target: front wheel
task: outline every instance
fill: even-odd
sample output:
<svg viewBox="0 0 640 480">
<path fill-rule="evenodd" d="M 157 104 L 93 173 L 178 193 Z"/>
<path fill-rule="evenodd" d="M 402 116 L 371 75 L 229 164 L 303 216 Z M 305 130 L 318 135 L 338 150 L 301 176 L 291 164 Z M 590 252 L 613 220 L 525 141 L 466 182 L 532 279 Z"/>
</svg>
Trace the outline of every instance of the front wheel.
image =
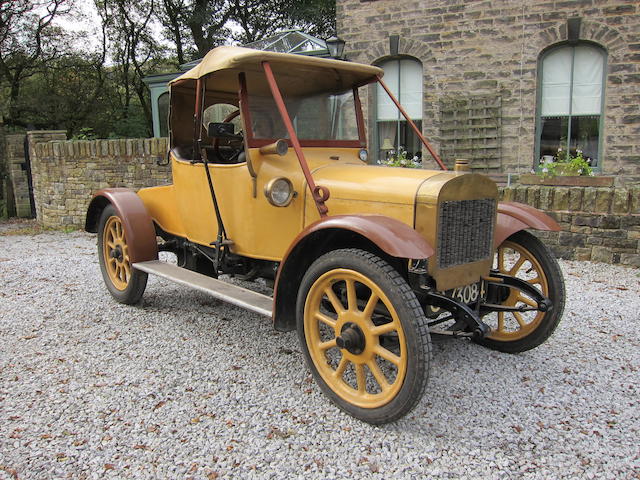
<svg viewBox="0 0 640 480">
<path fill-rule="evenodd" d="M 554 256 L 538 238 L 526 231 L 519 231 L 508 238 L 498 247 L 493 268 L 504 274 L 514 276 L 526 281 L 539 290 L 543 295 L 551 300 L 553 306 L 550 311 L 544 312 L 535 310 L 522 312 L 494 312 L 482 318 L 491 328 L 490 334 L 477 342 L 489 348 L 509 353 L 523 352 L 535 348 L 547 340 L 560 322 L 564 308 L 565 298 L 565 288 L 562 273 Z M 518 289 L 506 287 L 499 287 L 494 302 L 513 307 L 536 307 L 536 302 Z"/>
<path fill-rule="evenodd" d="M 118 302 L 126 304 L 135 304 L 140 300 L 145 290 L 148 274 L 133 268 L 130 261 L 127 235 L 122 218 L 115 208 L 110 204 L 103 211 L 99 220 L 98 237 L 98 253 L 100 266 L 103 279 L 110 293 Z"/>
<path fill-rule="evenodd" d="M 340 408 L 356 418 L 372 424 L 381 424 L 394 421 L 408 413 L 418 403 L 426 388 L 430 356 L 430 339 L 426 318 L 413 292 L 403 277 L 385 261 L 368 252 L 353 249 L 331 251 L 317 259 L 311 266 L 303 278 L 297 300 L 297 328 L 304 356 L 317 382 L 326 395 Z"/>
</svg>

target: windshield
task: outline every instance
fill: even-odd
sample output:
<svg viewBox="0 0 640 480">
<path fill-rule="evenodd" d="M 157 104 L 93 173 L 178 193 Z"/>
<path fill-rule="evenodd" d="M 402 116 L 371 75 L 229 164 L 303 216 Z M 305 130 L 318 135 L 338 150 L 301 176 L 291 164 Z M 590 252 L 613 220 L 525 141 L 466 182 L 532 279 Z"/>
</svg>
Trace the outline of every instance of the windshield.
<svg viewBox="0 0 640 480">
<path fill-rule="evenodd" d="M 304 144 L 304 140 L 317 141 L 359 141 L 355 105 L 353 91 L 349 91 L 331 94 L 325 92 L 316 95 L 301 97 L 285 97 L 285 104 L 299 140 Z M 253 138 L 271 140 L 289 137 L 274 100 L 271 96 L 252 95 L 249 93 L 249 108 Z"/>
</svg>

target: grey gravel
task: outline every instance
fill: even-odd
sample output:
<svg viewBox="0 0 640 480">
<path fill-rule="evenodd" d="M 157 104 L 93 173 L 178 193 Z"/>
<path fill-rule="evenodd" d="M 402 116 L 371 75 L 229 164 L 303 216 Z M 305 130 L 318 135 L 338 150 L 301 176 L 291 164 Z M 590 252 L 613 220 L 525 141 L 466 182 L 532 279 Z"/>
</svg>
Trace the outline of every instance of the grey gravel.
<svg viewBox="0 0 640 480">
<path fill-rule="evenodd" d="M 640 478 L 640 424 L 639 383 L 640 271 L 612 265 L 561 261 L 569 293 L 564 320 L 552 338 L 536 350 L 518 355 L 499 354 L 463 340 L 435 340 L 430 383 L 424 399 L 410 415 L 394 424 L 376 428 L 355 420 L 333 406 L 313 382 L 300 352 L 296 333 L 275 333 L 268 319 L 219 302 L 200 293 L 151 277 L 141 306 L 123 306 L 111 299 L 102 283 L 97 260 L 94 236 L 78 232 L 0 237 L 0 478 L 380 478 L 616 478 Z"/>
</svg>

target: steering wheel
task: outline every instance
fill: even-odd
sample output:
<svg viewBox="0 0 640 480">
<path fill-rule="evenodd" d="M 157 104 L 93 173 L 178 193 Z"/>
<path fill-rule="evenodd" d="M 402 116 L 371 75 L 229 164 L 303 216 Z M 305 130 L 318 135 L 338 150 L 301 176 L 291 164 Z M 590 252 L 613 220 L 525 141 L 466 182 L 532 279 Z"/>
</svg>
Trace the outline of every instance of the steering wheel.
<svg viewBox="0 0 640 480">
<path fill-rule="evenodd" d="M 239 145 L 230 152 L 230 155 L 224 156 L 228 153 L 223 154 L 223 150 L 220 149 L 220 138 L 214 138 L 212 146 L 214 150 L 215 155 L 226 163 L 231 163 L 235 161 L 243 150 L 243 142 L 241 139 L 237 140 L 232 140 L 232 142 L 239 142 Z M 235 118 L 240 115 L 240 110 L 238 109 L 226 116 L 223 120 L 224 123 L 229 122 Z M 238 134 L 242 136 L 242 131 L 239 131 Z M 233 145 L 228 145 L 231 147 Z"/>
</svg>

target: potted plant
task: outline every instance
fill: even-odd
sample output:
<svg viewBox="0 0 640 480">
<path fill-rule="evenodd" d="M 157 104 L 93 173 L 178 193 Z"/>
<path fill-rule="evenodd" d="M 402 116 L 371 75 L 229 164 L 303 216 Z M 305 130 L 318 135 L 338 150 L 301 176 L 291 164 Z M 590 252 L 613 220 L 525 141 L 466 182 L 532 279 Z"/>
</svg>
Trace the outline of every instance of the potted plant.
<svg viewBox="0 0 640 480">
<path fill-rule="evenodd" d="M 381 163 L 384 165 L 393 167 L 414 168 L 423 168 L 419 157 L 416 155 L 411 158 L 408 158 L 408 152 L 401 146 L 397 155 L 396 155 L 394 150 L 389 150 L 389 158 Z"/>
<path fill-rule="evenodd" d="M 576 154 L 575 156 L 559 147 L 555 156 L 543 156 L 540 162 L 538 175 L 544 178 L 559 176 L 593 176 L 593 170 L 591 166 L 591 158 L 584 158 L 582 150 L 576 148 Z"/>
</svg>

